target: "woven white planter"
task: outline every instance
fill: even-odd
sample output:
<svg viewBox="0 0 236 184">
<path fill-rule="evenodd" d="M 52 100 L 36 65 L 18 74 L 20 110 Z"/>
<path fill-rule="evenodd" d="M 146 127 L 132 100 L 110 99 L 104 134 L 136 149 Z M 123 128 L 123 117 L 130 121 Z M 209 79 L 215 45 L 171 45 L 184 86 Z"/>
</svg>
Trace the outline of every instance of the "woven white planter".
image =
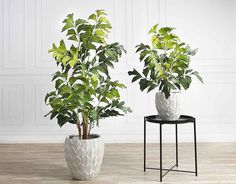
<svg viewBox="0 0 236 184">
<path fill-rule="evenodd" d="M 65 158 L 70 172 L 73 178 L 74 179 L 84 181 L 91 180 L 98 175 L 102 163 L 104 152 L 104 143 L 99 135 L 90 135 L 94 138 L 83 140 L 85 139 L 80 139 L 76 136 L 73 135 L 71 136 L 66 137 L 65 142 L 64 148 L 65 154 Z"/>
<path fill-rule="evenodd" d="M 180 95 L 180 93 L 178 92 L 172 92 L 168 98 L 169 99 L 166 99 L 164 93 L 160 92 L 157 92 L 155 98 L 156 109 L 157 109 L 159 116 L 160 114 L 161 119 L 166 120 L 176 120 L 180 117 L 181 113 Z"/>
</svg>

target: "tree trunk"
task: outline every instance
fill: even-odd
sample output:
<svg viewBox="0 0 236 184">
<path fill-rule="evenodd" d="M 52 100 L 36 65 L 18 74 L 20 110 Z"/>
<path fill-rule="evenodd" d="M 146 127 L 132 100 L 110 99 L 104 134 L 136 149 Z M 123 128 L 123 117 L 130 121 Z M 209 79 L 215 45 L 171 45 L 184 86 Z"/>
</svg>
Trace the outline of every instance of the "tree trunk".
<svg viewBox="0 0 236 184">
<path fill-rule="evenodd" d="M 86 124 L 87 123 L 83 123 L 83 139 L 88 139 L 88 128 Z"/>
<path fill-rule="evenodd" d="M 81 129 L 81 125 L 77 123 L 78 124 L 76 124 L 78 129 L 79 139 L 83 138 L 82 137 Z"/>
<path fill-rule="evenodd" d="M 82 137 L 81 127 L 79 115 L 78 114 L 78 118 L 76 126 L 77 126 L 79 139 L 83 138 Z"/>
<path fill-rule="evenodd" d="M 83 121 L 82 128 L 83 126 L 83 139 L 88 139 L 88 122 L 86 113 L 82 113 Z"/>
</svg>

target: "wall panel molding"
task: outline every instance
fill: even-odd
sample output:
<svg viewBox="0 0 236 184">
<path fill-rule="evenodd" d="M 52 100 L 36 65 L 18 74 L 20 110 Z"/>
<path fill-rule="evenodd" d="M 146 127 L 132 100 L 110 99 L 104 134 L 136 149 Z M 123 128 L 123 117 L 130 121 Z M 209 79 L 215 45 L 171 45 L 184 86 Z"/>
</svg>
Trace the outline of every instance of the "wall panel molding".
<svg viewBox="0 0 236 184">
<path fill-rule="evenodd" d="M 0 29 L 0 61 L 1 59 L 0 64 L 0 70 L 3 66 L 4 55 L 3 57 L 4 50 L 4 44 L 3 40 L 4 36 L 4 26 L 1 26 Z M 0 16 L 0 25 L 4 25 L 4 1 L 2 0 L 0 2 L 0 11 L 1 9 L 0 13 L 1 11 Z"/>
<path fill-rule="evenodd" d="M 198 139 L 202 141 L 236 141 L 235 126 L 235 119 L 236 115 L 234 110 L 236 87 L 236 59 L 235 54 L 236 44 L 236 4 L 234 0 L 215 0 L 213 7 L 211 0 L 200 1 L 190 0 L 115 0 L 109 1 L 99 0 L 93 1 L 73 0 L 69 3 L 65 0 L 0 0 L 0 48 L 0 142 L 63 142 L 65 135 L 76 133 L 75 127 L 70 125 L 59 128 L 55 120 L 51 121 L 43 116 L 51 109 L 43 101 L 46 94 L 54 84 L 50 84 L 51 74 L 57 70 L 55 62 L 50 62 L 50 56 L 46 53 L 51 42 L 57 43 L 64 34 L 60 33 L 61 21 L 68 13 L 72 12 L 86 19 L 88 14 L 97 9 L 106 9 L 113 28 L 109 38 L 110 42 L 117 41 L 124 45 L 128 53 L 123 55 L 120 62 L 116 64 L 116 68 L 112 72 L 112 76 L 126 84 L 127 89 L 121 92 L 123 98 L 132 109 L 133 113 L 120 117 L 101 120 L 100 129 L 96 128 L 94 131 L 102 134 L 106 142 L 142 142 L 143 136 L 143 116 L 150 114 L 156 114 L 154 99 L 156 90 L 150 93 L 140 92 L 138 83 L 131 83 L 131 77 L 126 73 L 133 68 L 142 69 L 143 64 L 139 62 L 139 56 L 135 52 L 135 46 L 141 42 L 148 43 L 149 39 L 148 31 L 154 24 L 158 23 L 162 26 L 176 27 L 176 33 L 193 48 L 199 48 L 198 54 L 192 58 L 191 67 L 200 72 L 204 80 L 204 86 L 194 78 L 190 89 L 183 92 L 182 104 L 184 113 L 193 115 L 197 117 Z M 192 135 L 190 127 L 180 129 L 183 133 L 182 141 L 189 141 Z M 149 142 L 157 141 L 157 127 L 150 127 Z M 173 129 L 166 127 L 166 141 L 173 142 Z"/>
<path fill-rule="evenodd" d="M 45 58 L 45 56 L 47 53 L 48 48 L 43 47 L 44 41 L 43 29 L 46 29 L 47 31 L 51 31 L 47 29 L 44 24 L 45 22 L 45 20 L 43 20 L 43 3 L 46 3 L 46 1 L 42 0 L 35 0 L 35 25 L 35 47 L 35 69 L 42 69 L 40 70 L 54 68 L 56 67 L 52 64 L 55 64 L 52 62 L 48 62 L 51 60 L 47 59 L 50 57 Z"/>
<path fill-rule="evenodd" d="M 3 30 L 4 48 L 4 52 L 3 54 L 4 58 L 3 67 L 6 68 L 23 68 L 25 65 L 25 12 L 25 0 L 4 0 L 3 3 L 3 12 L 4 21 L 3 25 L 4 31 Z"/>
<path fill-rule="evenodd" d="M 2 124 L 7 126 L 8 125 L 21 125 L 23 126 L 25 118 L 25 102 L 24 89 L 24 85 L 18 84 L 14 84 L 16 85 L 10 84 L 12 85 L 3 85 L 3 99 L 2 108 L 3 120 Z"/>
<path fill-rule="evenodd" d="M 42 54 L 43 50 L 42 48 L 43 38 L 42 31 L 43 27 L 42 16 L 42 0 L 35 0 L 35 44 L 36 42 L 35 49 L 35 68 L 42 67 L 47 67 L 47 63 L 43 58 Z M 41 63 L 44 62 L 44 65 Z"/>
</svg>

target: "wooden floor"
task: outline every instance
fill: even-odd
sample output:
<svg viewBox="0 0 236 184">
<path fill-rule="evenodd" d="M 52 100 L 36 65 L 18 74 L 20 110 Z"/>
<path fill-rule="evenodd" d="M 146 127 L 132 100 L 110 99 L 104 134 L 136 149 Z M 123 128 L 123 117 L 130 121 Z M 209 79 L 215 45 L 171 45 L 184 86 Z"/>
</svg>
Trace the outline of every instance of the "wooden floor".
<svg viewBox="0 0 236 184">
<path fill-rule="evenodd" d="M 105 147 L 105 154 L 100 175 L 94 181 L 88 182 L 82 182 L 71 180 L 66 164 L 63 153 L 63 144 L 0 144 L 0 184 L 85 184 L 89 183 L 94 184 L 150 184 L 158 183 L 159 179 L 159 171 L 147 170 L 145 174 L 143 171 L 143 144 L 107 144 Z M 163 184 L 167 183 L 182 184 L 236 184 L 236 143 L 198 143 L 199 169 L 199 176 L 194 176 L 194 174 L 170 172 L 163 179 Z M 192 144 L 186 143 L 182 143 L 179 147 L 179 169 L 194 169 L 193 154 L 193 149 Z M 159 162 L 158 146 L 157 144 L 148 144 L 148 167 L 157 167 Z M 163 163 L 166 168 L 171 167 L 172 163 L 174 163 L 174 144 L 164 144 Z"/>
</svg>

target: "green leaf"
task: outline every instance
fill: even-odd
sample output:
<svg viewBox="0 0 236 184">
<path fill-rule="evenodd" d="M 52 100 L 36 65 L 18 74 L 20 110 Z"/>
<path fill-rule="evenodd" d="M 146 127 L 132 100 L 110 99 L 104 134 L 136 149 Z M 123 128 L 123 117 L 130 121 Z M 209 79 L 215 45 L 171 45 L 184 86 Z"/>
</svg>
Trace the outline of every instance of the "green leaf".
<svg viewBox="0 0 236 184">
<path fill-rule="evenodd" d="M 151 33 L 156 33 L 158 24 L 155 25 L 150 29 L 148 33 L 150 34 Z"/>
<path fill-rule="evenodd" d="M 149 85 L 149 81 L 145 79 L 141 79 L 139 83 L 140 87 L 141 92 L 142 91 L 146 89 Z"/>
<path fill-rule="evenodd" d="M 78 76 L 80 77 L 77 77 L 77 79 L 81 80 L 87 88 L 88 85 L 89 87 L 89 83 L 88 79 L 82 76 Z"/>
<path fill-rule="evenodd" d="M 97 24 L 96 28 L 99 29 L 106 30 L 104 31 L 109 32 L 110 28 L 111 30 L 111 25 L 109 24 L 103 24 L 99 23 L 101 24 Z"/>
<path fill-rule="evenodd" d="M 92 35 L 90 38 L 91 42 L 100 43 L 105 43 L 103 38 L 96 35 Z"/>
<path fill-rule="evenodd" d="M 107 65 L 106 65 L 104 63 L 100 64 L 100 65 L 96 67 L 98 71 L 99 71 L 107 75 L 108 75 L 108 70 Z"/>
<path fill-rule="evenodd" d="M 129 71 L 128 73 L 129 75 L 133 75 L 141 77 L 143 76 L 136 70 L 134 68 L 133 71 Z"/>
<path fill-rule="evenodd" d="M 55 44 L 54 42 L 53 45 L 52 43 L 53 48 L 48 50 L 48 54 L 49 53 L 56 51 L 58 49 L 56 45 Z"/>
<path fill-rule="evenodd" d="M 185 72 L 186 74 L 191 73 L 194 71 L 192 69 L 189 69 L 185 70 Z"/>
<path fill-rule="evenodd" d="M 69 64 L 72 69 L 78 61 L 77 59 L 73 59 L 69 61 Z"/>
<path fill-rule="evenodd" d="M 166 85 L 172 90 L 176 90 L 175 84 L 174 86 L 171 82 L 167 82 Z"/>
<path fill-rule="evenodd" d="M 61 40 L 60 43 L 59 48 L 61 52 L 65 52 L 66 51 L 66 47 L 64 41 L 65 40 Z"/>
<path fill-rule="evenodd" d="M 96 75 L 93 75 L 91 78 L 93 87 L 96 88 L 98 85 L 98 77 L 97 79 Z"/>
<path fill-rule="evenodd" d="M 181 54 L 176 57 L 177 60 L 181 60 L 185 62 L 189 62 L 189 56 Z"/>
<path fill-rule="evenodd" d="M 52 48 L 53 49 L 49 49 L 48 52 L 49 53 L 56 51 Z"/>
<path fill-rule="evenodd" d="M 108 15 L 104 12 L 106 11 L 102 9 L 98 10 L 96 10 L 97 15 L 99 16 L 104 15 Z"/>
<path fill-rule="evenodd" d="M 96 21 L 97 19 L 96 13 L 95 15 L 94 13 L 92 14 L 88 17 L 88 19 Z"/>
<path fill-rule="evenodd" d="M 63 32 L 68 29 L 73 27 L 73 25 L 67 24 L 62 28 L 62 32 Z"/>
<path fill-rule="evenodd" d="M 49 92 L 51 93 L 47 93 L 44 100 L 45 102 L 46 103 L 49 98 L 53 96 L 55 96 L 55 92 Z"/>
<path fill-rule="evenodd" d="M 76 35 L 76 31 L 73 29 L 69 29 L 67 33 L 67 37 L 69 35 Z"/>
<path fill-rule="evenodd" d="M 47 93 L 44 100 L 46 104 L 48 98 L 51 96 L 49 95 L 51 94 Z"/>
<path fill-rule="evenodd" d="M 180 38 L 176 35 L 174 34 L 170 34 L 165 36 L 164 35 L 163 41 L 167 42 L 173 40 L 177 40 Z"/>
<path fill-rule="evenodd" d="M 164 28 L 160 28 L 159 31 L 160 35 L 164 36 L 171 32 L 174 28 L 175 29 L 176 28 L 168 27 L 162 27 Z"/>
<path fill-rule="evenodd" d="M 96 46 L 94 44 L 90 43 L 87 45 L 87 48 L 92 50 L 96 50 Z"/>
<path fill-rule="evenodd" d="M 117 83 L 116 86 L 122 88 L 122 89 L 126 88 L 126 85 L 125 85 L 121 83 Z"/>
<path fill-rule="evenodd" d="M 110 91 L 113 97 L 120 97 L 119 91 L 117 89 L 113 88 L 114 89 L 110 89 L 112 90 Z"/>
<path fill-rule="evenodd" d="M 68 29 L 73 27 L 74 25 L 73 14 L 69 14 L 68 13 L 67 18 L 62 22 L 66 24 L 65 25 L 62 29 L 62 33 L 63 32 Z"/>
<path fill-rule="evenodd" d="M 188 65 L 184 62 L 178 61 L 174 63 L 173 66 L 174 67 L 186 68 Z"/>
<path fill-rule="evenodd" d="M 158 73 L 163 71 L 162 68 L 161 64 L 157 63 L 156 62 L 154 69 L 157 75 L 158 74 L 160 74 Z M 162 73 L 159 75 L 160 76 Z"/>
<path fill-rule="evenodd" d="M 198 50 L 199 49 L 195 49 L 190 51 L 190 55 L 192 56 L 196 55 L 196 54 Z"/>
<path fill-rule="evenodd" d="M 174 41 L 170 42 L 172 41 L 170 41 L 168 42 L 166 42 L 165 47 L 167 50 L 173 49 L 176 45 L 178 43 Z"/>
<path fill-rule="evenodd" d="M 132 83 L 136 81 L 142 77 L 138 76 L 134 76 L 132 80 Z"/>
<path fill-rule="evenodd" d="M 186 78 L 182 77 L 184 78 L 180 78 L 180 83 L 183 87 L 186 91 L 189 87 L 192 81 L 191 82 L 191 77 L 189 76 L 184 77 Z"/>
<path fill-rule="evenodd" d="M 68 56 L 65 56 L 62 60 L 63 65 L 66 66 L 67 62 L 69 62 L 72 58 Z"/>
<path fill-rule="evenodd" d="M 151 83 L 149 87 L 147 92 L 149 93 L 151 91 L 157 87 L 154 83 Z"/>
<path fill-rule="evenodd" d="M 106 118 L 104 117 L 114 116 L 123 115 L 118 112 L 119 111 L 107 109 L 102 115 L 101 113 L 101 117 Z"/>
<path fill-rule="evenodd" d="M 87 21 L 83 19 L 78 19 L 75 21 L 75 25 L 77 28 L 78 25 L 87 23 Z"/>
<path fill-rule="evenodd" d="M 108 60 L 105 62 L 106 65 L 112 68 L 114 68 L 114 67 L 113 63 Z"/>
<path fill-rule="evenodd" d="M 163 92 L 165 94 L 165 98 L 168 99 L 170 95 L 170 89 L 167 84 L 166 82 L 163 87 L 162 93 Z"/>
<path fill-rule="evenodd" d="M 78 48 L 77 48 L 72 44 L 71 48 L 70 46 L 70 51 L 71 55 L 78 55 Z"/>
<path fill-rule="evenodd" d="M 97 30 L 95 31 L 95 35 L 96 35 L 100 37 L 105 37 L 106 35 L 106 33 L 102 30 Z"/>
<path fill-rule="evenodd" d="M 75 83 L 76 79 L 76 77 L 72 76 L 69 78 L 69 82 L 71 86 Z"/>
<path fill-rule="evenodd" d="M 104 25 L 104 23 L 110 25 L 110 23 L 108 19 L 104 16 L 100 16 L 102 17 L 99 17 L 98 21 L 99 23 L 103 23 Z"/>
<path fill-rule="evenodd" d="M 64 56 L 65 55 L 61 54 L 57 56 L 57 61 L 60 62 L 61 62 Z"/>
<path fill-rule="evenodd" d="M 63 85 L 58 89 L 59 93 L 59 94 L 63 95 L 66 94 L 71 93 L 71 91 L 69 87 L 70 86 L 68 86 L 64 84 L 65 85 Z"/>
<path fill-rule="evenodd" d="M 192 74 L 196 76 L 201 83 L 204 83 L 202 78 L 197 71 L 194 71 Z"/>
<path fill-rule="evenodd" d="M 109 102 L 106 97 L 104 97 L 101 99 L 101 103 L 102 102 L 109 104 Z"/>
<path fill-rule="evenodd" d="M 78 41 L 77 37 L 75 36 L 77 35 L 73 35 L 69 37 L 68 40 Z"/>
<path fill-rule="evenodd" d="M 65 82 L 61 79 L 58 79 L 55 84 L 55 88 L 57 89 L 61 86 L 60 85 L 64 83 Z"/>
<path fill-rule="evenodd" d="M 53 81 L 57 78 L 61 76 L 61 74 L 58 70 L 57 72 L 53 74 L 53 76 L 52 81 Z"/>
<path fill-rule="evenodd" d="M 154 34 L 151 39 L 152 45 L 154 48 L 161 48 L 159 44 L 160 44 L 160 40 L 158 36 Z"/>
<path fill-rule="evenodd" d="M 141 44 L 136 46 L 137 50 L 136 49 L 136 53 L 142 50 L 147 50 L 148 49 L 149 51 L 150 47 L 149 45 L 144 45 L 142 42 Z"/>
<path fill-rule="evenodd" d="M 68 74 L 69 73 L 65 72 L 61 74 L 61 77 L 67 80 Z"/>
<path fill-rule="evenodd" d="M 52 112 L 50 118 L 51 121 L 56 115 L 57 117 L 58 112 Z"/>
<path fill-rule="evenodd" d="M 67 121 L 68 123 L 68 118 L 67 117 L 60 114 L 57 116 L 57 121 L 60 127 L 62 127 Z"/>
<path fill-rule="evenodd" d="M 59 54 L 60 56 L 60 53 L 56 51 L 54 51 L 53 56 L 53 58 L 56 58 Z"/>
<path fill-rule="evenodd" d="M 118 109 L 120 109 L 125 113 L 132 112 L 132 111 L 130 107 L 129 107 L 123 105 L 125 104 L 123 100 L 122 102 L 120 102 L 117 106 Z"/>
<path fill-rule="evenodd" d="M 119 103 L 119 100 L 115 99 L 117 100 L 112 100 L 111 105 L 112 109 L 114 107 L 120 108 L 118 107 Z M 124 101 L 123 104 L 124 106 Z"/>
</svg>

